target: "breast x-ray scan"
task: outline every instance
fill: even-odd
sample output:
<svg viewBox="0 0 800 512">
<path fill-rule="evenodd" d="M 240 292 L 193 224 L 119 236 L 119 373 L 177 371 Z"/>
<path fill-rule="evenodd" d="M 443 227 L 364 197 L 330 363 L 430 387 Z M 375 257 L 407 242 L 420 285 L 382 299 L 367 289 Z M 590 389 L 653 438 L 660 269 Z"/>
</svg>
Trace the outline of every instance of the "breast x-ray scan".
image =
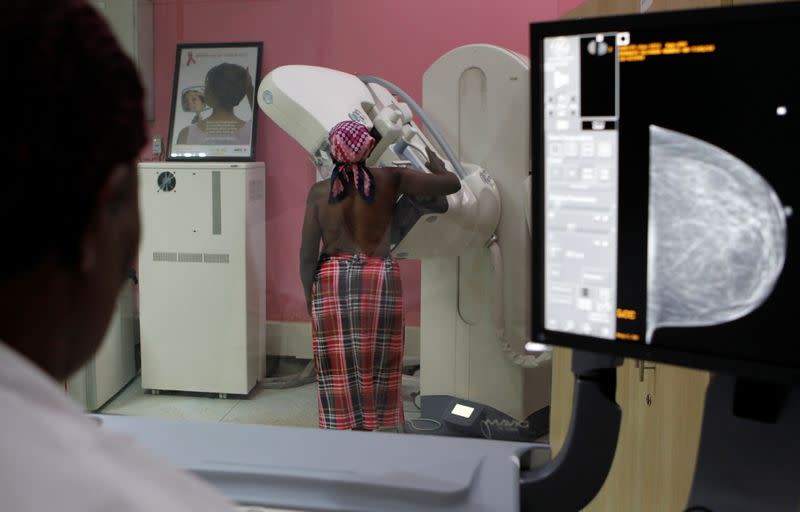
<svg viewBox="0 0 800 512">
<path fill-rule="evenodd" d="M 746 374 L 799 379 L 800 351 L 797 347 L 797 266 L 798 220 L 795 212 L 800 196 L 793 184 L 800 169 L 800 67 L 795 64 L 800 6 L 792 5 L 686 12 L 537 24 L 531 26 L 532 56 L 540 63 L 533 76 L 534 240 L 539 242 L 534 257 L 534 331 L 539 341 Z"/>
</svg>

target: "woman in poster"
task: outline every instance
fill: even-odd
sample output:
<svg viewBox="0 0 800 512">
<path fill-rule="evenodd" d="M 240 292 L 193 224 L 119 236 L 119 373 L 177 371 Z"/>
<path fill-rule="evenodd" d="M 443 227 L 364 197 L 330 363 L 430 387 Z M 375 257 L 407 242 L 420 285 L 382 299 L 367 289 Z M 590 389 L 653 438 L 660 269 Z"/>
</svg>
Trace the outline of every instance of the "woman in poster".
<svg viewBox="0 0 800 512">
<path fill-rule="evenodd" d="M 237 64 L 223 63 L 210 69 L 206 75 L 205 84 L 205 103 L 213 111 L 208 117 L 197 121 L 182 129 L 178 136 L 177 144 L 218 145 L 249 145 L 252 129 L 252 120 L 245 121 L 234 115 L 234 109 L 246 95 L 252 109 L 254 92 L 250 73 L 243 67 Z"/>
<path fill-rule="evenodd" d="M 183 112 L 191 112 L 195 114 L 190 124 L 194 124 L 203 119 L 200 114 L 208 108 L 205 102 L 205 99 L 202 90 L 197 88 L 190 88 L 185 90 L 181 96 L 181 101 Z"/>
</svg>

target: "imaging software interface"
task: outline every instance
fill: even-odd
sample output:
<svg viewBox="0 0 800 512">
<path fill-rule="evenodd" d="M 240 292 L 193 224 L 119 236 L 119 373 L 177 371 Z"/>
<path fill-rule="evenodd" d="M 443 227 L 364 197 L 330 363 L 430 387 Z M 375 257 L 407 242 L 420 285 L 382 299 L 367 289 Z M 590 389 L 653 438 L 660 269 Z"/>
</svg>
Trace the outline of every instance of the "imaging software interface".
<svg viewBox="0 0 800 512">
<path fill-rule="evenodd" d="M 797 258 L 792 258 L 797 232 L 795 209 L 800 195 L 793 183 L 800 166 L 797 150 L 800 127 L 800 68 L 796 65 L 797 16 L 752 22 L 744 17 L 720 23 L 710 15 L 693 19 L 688 13 L 683 23 L 674 15 L 666 25 L 643 24 L 634 16 L 593 24 L 593 20 L 532 25 L 532 54 L 540 57 L 540 89 L 535 90 L 534 146 L 541 171 L 536 177 L 537 211 L 541 252 L 536 257 L 541 283 L 540 309 L 533 317 L 538 338 L 561 344 L 613 341 L 698 353 L 800 366 L 800 358 L 790 335 L 797 292 Z"/>
<path fill-rule="evenodd" d="M 544 47 L 545 143 L 546 174 L 545 195 L 547 203 L 545 223 L 546 287 L 545 303 L 547 328 L 613 339 L 616 333 L 616 308 L 618 196 L 618 94 L 617 87 L 618 62 L 606 41 L 624 40 L 628 35 L 598 35 L 583 37 L 560 37 L 547 40 Z M 582 77 L 593 77 L 592 82 L 583 87 Z M 586 52 L 596 58 L 581 59 L 582 52 Z M 593 66 L 592 70 L 583 71 L 581 66 Z"/>
</svg>

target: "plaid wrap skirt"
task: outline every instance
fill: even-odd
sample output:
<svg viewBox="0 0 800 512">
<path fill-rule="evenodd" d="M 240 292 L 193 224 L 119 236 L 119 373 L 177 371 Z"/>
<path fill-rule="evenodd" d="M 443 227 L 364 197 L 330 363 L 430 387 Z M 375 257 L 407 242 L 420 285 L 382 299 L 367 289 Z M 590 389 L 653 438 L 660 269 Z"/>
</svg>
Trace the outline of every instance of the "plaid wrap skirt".
<svg viewBox="0 0 800 512">
<path fill-rule="evenodd" d="M 404 420 L 402 394 L 402 373 L 404 342 L 404 310 L 399 266 L 391 257 L 370 257 L 359 254 L 330 256 L 324 255 L 320 258 L 312 289 L 312 325 L 313 349 L 317 371 L 319 419 L 320 428 L 375 430 L 381 428 L 402 426 Z"/>
</svg>

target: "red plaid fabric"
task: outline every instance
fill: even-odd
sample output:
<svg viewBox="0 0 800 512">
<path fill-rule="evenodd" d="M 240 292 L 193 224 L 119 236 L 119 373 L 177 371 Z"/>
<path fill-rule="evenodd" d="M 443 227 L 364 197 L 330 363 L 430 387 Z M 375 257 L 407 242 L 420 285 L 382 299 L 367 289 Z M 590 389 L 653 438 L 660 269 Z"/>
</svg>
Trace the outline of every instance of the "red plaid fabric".
<svg viewBox="0 0 800 512">
<path fill-rule="evenodd" d="M 401 426 L 404 422 L 402 392 L 402 372 L 404 341 L 404 313 L 399 266 L 391 257 L 371 257 L 358 255 L 323 256 L 316 274 L 312 292 L 312 323 L 313 349 L 317 369 L 319 422 L 320 428 L 374 430 L 380 428 Z"/>
</svg>

